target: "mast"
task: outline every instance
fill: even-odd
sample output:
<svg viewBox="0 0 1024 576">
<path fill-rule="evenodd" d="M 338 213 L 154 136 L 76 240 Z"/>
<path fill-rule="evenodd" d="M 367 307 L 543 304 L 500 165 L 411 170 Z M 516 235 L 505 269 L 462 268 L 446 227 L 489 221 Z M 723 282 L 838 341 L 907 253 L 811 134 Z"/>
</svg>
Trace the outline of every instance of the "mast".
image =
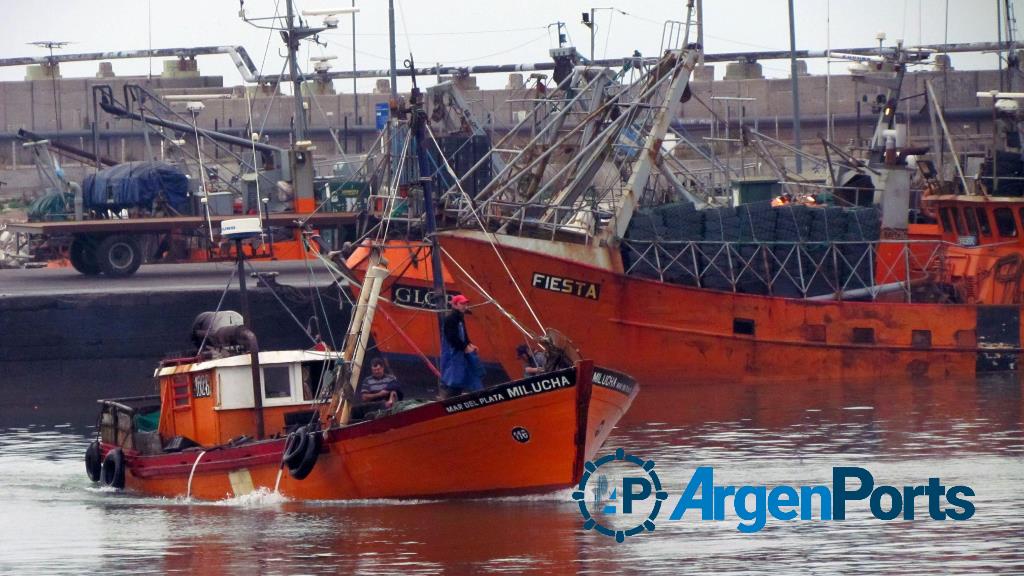
<svg viewBox="0 0 1024 576">
<path fill-rule="evenodd" d="M 257 440 L 262 440 L 265 436 L 265 431 L 262 398 L 261 370 L 258 349 L 250 349 L 250 356 L 251 376 L 254 400 L 256 431 Z M 252 331 L 252 324 L 246 286 L 244 263 L 244 254 L 242 242 L 242 238 L 235 238 L 236 257 L 238 272 L 240 300 L 243 319 L 243 324 L 247 330 Z"/>
<path fill-rule="evenodd" d="M 398 96 L 397 83 L 396 45 L 394 11 L 394 0 L 389 0 L 388 4 L 389 24 L 390 63 L 390 77 L 391 99 L 396 101 Z"/>
<path fill-rule="evenodd" d="M 417 85 L 413 58 L 410 54 L 409 67 L 413 72 L 411 77 L 413 85 L 410 101 L 410 134 L 414 141 L 418 165 L 419 181 L 423 191 L 425 208 L 425 234 L 430 244 L 433 292 L 435 296 L 434 307 L 440 312 L 448 306 L 445 292 L 440 247 L 437 236 L 435 203 L 431 184 L 432 180 L 427 143 L 427 115 L 423 107 L 423 95 Z M 439 336 L 443 338 L 443 317 L 439 312 L 437 316 Z"/>
<path fill-rule="evenodd" d="M 343 358 L 349 367 L 347 379 L 333 395 L 330 408 L 331 417 L 336 417 L 339 425 L 348 424 L 351 418 L 352 402 L 358 387 L 362 364 L 372 327 L 379 295 L 385 279 L 389 273 L 387 268 L 383 265 L 379 250 L 374 248 L 371 253 L 370 262 L 360 294 L 353 313 L 343 352 Z"/>
<path fill-rule="evenodd" d="M 257 439 L 262 440 L 265 436 L 262 399 L 261 368 L 259 361 L 259 349 L 252 331 L 252 324 L 245 278 L 243 240 L 257 237 L 262 234 L 261 221 L 257 218 L 242 218 L 223 221 L 221 225 L 221 238 L 234 241 L 236 252 L 236 259 L 239 288 L 240 305 L 242 312 L 244 330 L 249 338 L 247 345 L 249 350 L 256 430 Z"/>
<path fill-rule="evenodd" d="M 1012 0 L 1005 0 L 1004 13 L 1004 20 L 1006 35 L 1006 44 L 1007 48 L 1005 76 L 1006 76 L 1007 91 L 1013 92 L 1015 71 L 1018 67 L 1019 63 L 1015 37 L 1015 18 Z"/>
<path fill-rule="evenodd" d="M 798 152 L 795 156 L 795 167 L 798 174 L 802 171 L 802 158 L 799 153 L 801 146 L 800 113 L 799 104 L 798 81 L 798 69 L 796 56 L 795 35 L 794 0 L 789 0 L 788 4 L 789 10 L 790 46 L 791 76 L 792 107 L 793 117 L 793 131 L 794 145 Z"/>
<path fill-rule="evenodd" d="M 297 142 L 305 139 L 305 120 L 304 105 L 302 93 L 302 80 L 298 72 L 297 54 L 298 50 L 298 43 L 301 37 L 294 25 L 294 12 L 292 0 L 287 0 L 287 14 L 286 23 L 287 27 L 286 38 L 286 43 L 288 51 L 288 61 L 290 74 L 293 85 L 293 97 L 295 105 L 295 141 Z"/>
</svg>

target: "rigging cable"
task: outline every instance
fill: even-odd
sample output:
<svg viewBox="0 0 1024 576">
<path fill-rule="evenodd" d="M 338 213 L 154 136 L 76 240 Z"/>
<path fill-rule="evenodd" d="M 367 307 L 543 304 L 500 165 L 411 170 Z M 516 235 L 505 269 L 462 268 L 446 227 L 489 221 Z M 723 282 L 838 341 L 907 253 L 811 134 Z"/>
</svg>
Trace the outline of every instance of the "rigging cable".
<svg viewBox="0 0 1024 576">
<path fill-rule="evenodd" d="M 210 240 L 211 244 L 215 242 L 209 203 L 209 191 L 207 188 L 206 175 L 206 171 L 204 166 L 201 148 L 201 142 L 198 129 L 195 109 L 190 109 L 196 142 L 200 176 L 200 181 L 203 192 L 203 201 Z"/>
<path fill-rule="evenodd" d="M 539 338 L 526 328 L 509 312 L 496 301 L 458 262 L 448 251 L 441 247 L 442 252 L 463 274 L 483 296 L 511 321 L 514 326 L 524 335 L 531 339 L 537 340 Z M 541 333 L 545 332 L 544 326 L 541 326 Z M 533 313 L 527 301 L 527 308 Z"/>
<path fill-rule="evenodd" d="M 398 168 L 392 176 L 385 205 L 385 225 L 382 231 L 378 230 L 378 240 L 382 240 L 387 238 L 391 221 L 391 214 L 395 208 L 399 183 L 406 163 L 409 146 L 411 139 L 411 135 L 408 135 L 404 140 L 401 156 L 399 158 Z M 391 142 L 389 142 L 389 150 Z"/>
<path fill-rule="evenodd" d="M 472 209 L 472 213 L 485 237 L 501 263 L 510 281 L 523 301 L 527 309 L 543 333 L 545 328 L 512 274 L 497 246 L 492 233 L 488 231 L 476 211 Z M 470 206 L 472 206 L 472 199 L 464 190 L 456 174 L 442 153 L 441 158 L 452 177 L 455 178 L 457 187 Z M 428 124 L 426 129 L 432 140 L 440 152 L 441 148 Z"/>
<path fill-rule="evenodd" d="M 227 293 L 235 279 L 235 275 L 237 271 L 237 267 L 231 266 L 232 273 L 218 303 L 214 314 L 216 315 L 220 311 Z M 201 355 L 208 337 L 209 331 L 206 331 L 196 354 L 197 357 Z"/>
<path fill-rule="evenodd" d="M 255 277 L 261 283 L 268 288 L 270 292 L 278 302 L 282 306 L 292 319 L 314 346 L 318 343 L 312 336 L 307 329 L 306 325 L 301 322 L 287 305 L 280 297 L 269 282 L 262 276 L 258 274 L 256 270 L 247 259 L 245 262 L 250 271 L 251 275 Z"/>
<path fill-rule="evenodd" d="M 255 144 L 256 140 L 259 136 L 253 131 L 252 102 L 248 87 L 243 86 L 246 95 L 246 99 L 249 128 L 249 138 L 252 146 L 253 162 L 253 168 L 255 175 L 254 181 L 256 189 L 256 196 L 255 203 L 260 225 L 261 236 L 264 235 L 263 211 L 261 207 L 261 198 L 259 182 L 259 163 Z"/>
</svg>

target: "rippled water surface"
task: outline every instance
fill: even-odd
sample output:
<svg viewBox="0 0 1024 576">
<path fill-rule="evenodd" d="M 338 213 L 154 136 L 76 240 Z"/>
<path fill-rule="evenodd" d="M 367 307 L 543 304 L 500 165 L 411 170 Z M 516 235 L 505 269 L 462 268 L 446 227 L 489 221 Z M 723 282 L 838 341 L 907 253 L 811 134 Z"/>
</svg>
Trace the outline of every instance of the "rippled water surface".
<svg viewBox="0 0 1024 576">
<path fill-rule="evenodd" d="M 854 505 L 845 522 L 768 520 L 767 527 L 755 534 L 741 534 L 732 515 L 724 521 L 668 520 L 663 510 L 655 531 L 626 539 L 622 544 L 584 529 L 569 491 L 531 497 L 471 501 L 316 503 L 289 502 L 269 492 L 213 504 L 152 498 L 95 488 L 85 476 L 82 455 L 92 432 L 96 397 L 149 392 L 132 383 L 114 391 L 102 381 L 102 368 L 80 370 L 74 386 L 58 384 L 49 376 L 9 378 L 11 374 L 33 374 L 22 366 L 5 369 L 0 383 L 8 396 L 0 402 L 0 574 L 158 573 L 243 574 L 354 573 L 366 574 L 559 573 L 780 573 L 839 574 L 1024 573 L 1024 492 L 1024 448 L 1022 382 L 1016 374 L 965 381 L 918 381 L 826 384 L 700 385 L 680 381 L 649 384 L 607 443 L 653 460 L 673 503 L 697 466 L 714 466 L 716 485 L 831 485 L 832 466 L 859 466 L 869 469 L 877 481 L 896 486 L 924 484 L 935 475 L 946 485 L 963 484 L 975 489 L 976 514 L 969 521 L 896 520 L 884 523 L 869 516 L 865 505 Z"/>
</svg>

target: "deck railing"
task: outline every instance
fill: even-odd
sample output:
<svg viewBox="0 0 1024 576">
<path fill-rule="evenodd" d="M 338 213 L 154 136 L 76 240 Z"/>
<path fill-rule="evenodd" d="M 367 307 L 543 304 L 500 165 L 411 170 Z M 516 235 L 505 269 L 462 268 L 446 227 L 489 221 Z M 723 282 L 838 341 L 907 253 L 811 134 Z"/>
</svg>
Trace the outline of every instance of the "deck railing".
<svg viewBox="0 0 1024 576">
<path fill-rule="evenodd" d="M 939 241 L 898 240 L 809 242 L 749 242 L 637 240 L 622 240 L 623 256 L 627 274 L 673 283 L 733 292 L 824 300 L 837 299 L 876 299 L 885 294 L 902 293 L 905 301 L 910 303 L 935 273 L 945 268 L 946 244 Z"/>
</svg>

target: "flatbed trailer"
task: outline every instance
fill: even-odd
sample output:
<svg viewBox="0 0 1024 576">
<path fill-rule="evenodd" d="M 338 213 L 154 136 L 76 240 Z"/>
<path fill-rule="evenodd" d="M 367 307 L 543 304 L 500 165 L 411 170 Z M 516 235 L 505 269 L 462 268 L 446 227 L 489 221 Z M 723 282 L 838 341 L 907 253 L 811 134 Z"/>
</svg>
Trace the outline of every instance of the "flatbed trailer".
<svg viewBox="0 0 1024 576">
<path fill-rule="evenodd" d="M 161 262 L 190 262 L 234 259 L 230 245 L 211 240 L 210 226 L 216 230 L 222 221 L 240 217 L 235 215 L 147 217 L 138 218 L 9 223 L 3 229 L 16 235 L 18 248 L 30 244 L 38 258 L 53 261 L 67 260 L 79 272 L 86 275 L 104 274 L 113 277 L 130 276 L 144 263 Z M 292 259 L 303 257 L 300 224 L 321 231 L 333 231 L 325 235 L 336 245 L 355 227 L 358 217 L 357 212 L 320 212 L 310 213 L 280 212 L 263 216 L 264 226 L 272 231 L 266 239 L 257 239 L 249 244 L 251 251 L 250 258 Z M 279 237 L 283 232 L 288 237 Z"/>
</svg>

